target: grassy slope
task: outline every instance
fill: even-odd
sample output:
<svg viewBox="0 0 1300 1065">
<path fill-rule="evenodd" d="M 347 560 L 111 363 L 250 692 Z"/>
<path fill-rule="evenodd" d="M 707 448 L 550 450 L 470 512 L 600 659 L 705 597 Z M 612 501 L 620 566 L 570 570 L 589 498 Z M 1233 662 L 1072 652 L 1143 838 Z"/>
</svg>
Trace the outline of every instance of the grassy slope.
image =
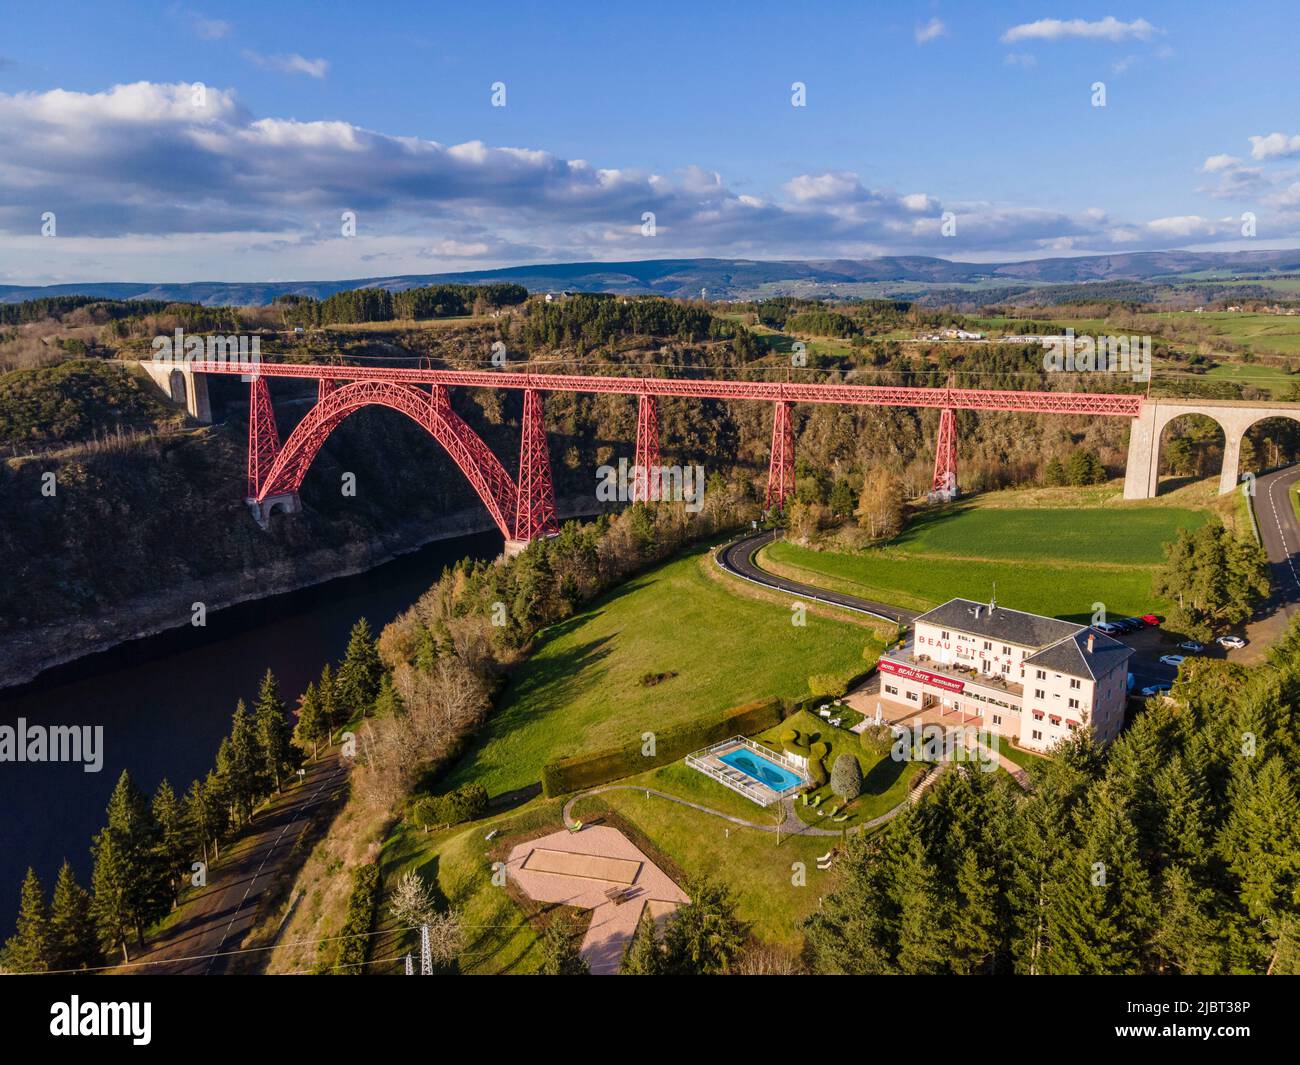
<svg viewBox="0 0 1300 1065">
<path fill-rule="evenodd" d="M 1160 604 L 1150 597 L 1151 571 L 1162 559 L 1160 545 L 1182 527 L 1195 527 L 1205 520 L 1203 512 L 1166 506 L 1095 509 L 1064 508 L 1023 510 L 1000 507 L 969 506 L 953 508 L 923 519 L 884 549 L 855 554 L 815 551 L 786 542 L 775 543 L 762 552 L 759 561 L 789 575 L 919 610 L 959 596 L 985 601 L 996 583 L 998 601 L 1009 607 L 1076 620 L 1088 620 L 1096 602 L 1104 602 L 1110 614 L 1142 613 Z"/>
<path fill-rule="evenodd" d="M 447 787 L 476 779 L 493 795 L 536 783 L 546 761 L 585 750 L 607 749 L 622 743 L 641 743 L 641 733 L 767 696 L 797 698 L 807 694 L 810 674 L 837 674 L 847 678 L 863 670 L 879 651 L 879 644 L 863 626 L 808 614 L 805 627 L 793 626 L 787 607 L 755 600 L 705 576 L 700 567 L 713 564 L 704 552 L 694 552 L 636 578 L 544 634 L 538 648 L 518 670 L 480 740 L 451 775 Z M 678 675 L 650 688 L 639 684 L 642 674 L 673 671 Z"/>
</svg>

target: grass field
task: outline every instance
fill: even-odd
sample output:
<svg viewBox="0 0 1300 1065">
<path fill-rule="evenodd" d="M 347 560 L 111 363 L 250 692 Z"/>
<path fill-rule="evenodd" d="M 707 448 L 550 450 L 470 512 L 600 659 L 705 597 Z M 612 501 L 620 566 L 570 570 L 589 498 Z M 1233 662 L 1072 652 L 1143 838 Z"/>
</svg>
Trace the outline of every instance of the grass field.
<svg viewBox="0 0 1300 1065">
<path fill-rule="evenodd" d="M 633 579 L 564 622 L 543 633 L 536 651 L 516 671 L 483 733 L 446 782 L 448 788 L 474 779 L 495 795 L 536 783 L 546 761 L 584 751 L 641 743 L 642 733 L 767 697 L 799 698 L 809 694 L 808 677 L 830 673 L 846 679 L 866 669 L 882 648 L 872 629 L 808 613 L 805 626 L 794 626 L 788 606 L 753 598 L 743 587 L 711 578 L 702 567 L 714 565 L 706 552 L 696 551 Z M 643 674 L 674 671 L 676 676 L 648 688 L 640 683 Z"/>
<path fill-rule="evenodd" d="M 1175 322 L 1191 322 L 1206 327 L 1253 352 L 1300 356 L 1300 316 L 1234 312 L 1206 312 L 1197 314 L 1189 312 L 1166 312 L 1153 315 L 1154 319 Z M 1246 367 L 1253 370 L 1259 367 Z"/>
<path fill-rule="evenodd" d="M 831 726 L 807 711 L 801 711 L 761 737 L 778 747 L 780 733 L 792 727 L 806 737 L 811 736 L 828 743 L 830 750 L 823 762 L 828 776 L 840 754 L 850 754 L 858 760 L 863 777 L 863 790 L 861 795 L 848 806 L 848 820 L 837 823 L 817 814 L 817 808 L 796 799 L 794 809 L 805 823 L 828 829 L 850 828 L 879 816 L 906 800 L 909 782 L 920 768 L 918 763 L 895 761 L 889 754 L 871 755 L 865 751 L 857 735 Z M 820 795 L 822 808 L 827 809 L 839 800 L 830 789 L 829 784 L 809 794 L 810 802 Z"/>
<path fill-rule="evenodd" d="M 1175 536 L 1179 527 L 1196 528 L 1207 518 L 1203 512 L 1168 506 L 1085 509 L 1070 508 L 1021 510 L 1003 507 L 957 506 L 923 518 L 896 540 L 880 549 L 854 554 L 812 550 L 782 540 L 766 547 L 758 561 L 789 577 L 921 611 L 957 596 L 986 602 L 995 591 L 998 602 L 1010 608 L 1086 622 L 1100 601 L 1111 614 L 1135 614 L 1168 607 L 1150 596 L 1152 569 L 1162 561 L 1161 544 Z"/>
</svg>

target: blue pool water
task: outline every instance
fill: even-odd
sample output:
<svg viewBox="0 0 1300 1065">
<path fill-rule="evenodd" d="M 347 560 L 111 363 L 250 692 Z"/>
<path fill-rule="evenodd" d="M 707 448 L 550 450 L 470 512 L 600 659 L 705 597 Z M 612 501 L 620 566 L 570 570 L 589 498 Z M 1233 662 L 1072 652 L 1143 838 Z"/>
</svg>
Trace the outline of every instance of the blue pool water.
<svg viewBox="0 0 1300 1065">
<path fill-rule="evenodd" d="M 779 792 L 802 783 L 801 779 L 792 772 L 754 753 L 746 748 L 738 748 L 718 758 L 720 761 L 760 782 L 774 791 Z"/>
</svg>

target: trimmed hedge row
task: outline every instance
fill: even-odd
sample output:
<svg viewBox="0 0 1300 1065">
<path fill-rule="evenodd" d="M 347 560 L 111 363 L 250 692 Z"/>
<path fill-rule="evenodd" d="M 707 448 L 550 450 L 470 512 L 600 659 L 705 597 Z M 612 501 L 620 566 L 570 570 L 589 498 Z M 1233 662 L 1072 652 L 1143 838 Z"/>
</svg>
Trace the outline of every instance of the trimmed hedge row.
<svg viewBox="0 0 1300 1065">
<path fill-rule="evenodd" d="M 342 975 L 359 975 L 363 973 L 370 942 L 369 934 L 373 924 L 379 897 L 380 878 L 378 864 L 368 863 L 355 869 L 353 873 L 353 888 L 348 902 L 344 924 L 342 929 L 335 973 Z"/>
<path fill-rule="evenodd" d="M 752 735 L 773 727 L 784 719 L 785 713 L 780 699 L 772 698 L 730 708 L 714 719 L 697 720 L 664 729 L 655 733 L 655 756 L 645 756 L 638 741 L 619 748 L 579 755 L 546 764 L 541 773 L 542 792 L 549 798 L 596 786 L 675 761 L 700 748 L 736 735 Z"/>
<path fill-rule="evenodd" d="M 410 815 L 415 824 L 426 829 L 453 825 L 477 819 L 487 810 L 488 796 L 485 788 L 479 783 L 470 783 L 443 795 L 420 797 L 411 804 Z"/>
</svg>

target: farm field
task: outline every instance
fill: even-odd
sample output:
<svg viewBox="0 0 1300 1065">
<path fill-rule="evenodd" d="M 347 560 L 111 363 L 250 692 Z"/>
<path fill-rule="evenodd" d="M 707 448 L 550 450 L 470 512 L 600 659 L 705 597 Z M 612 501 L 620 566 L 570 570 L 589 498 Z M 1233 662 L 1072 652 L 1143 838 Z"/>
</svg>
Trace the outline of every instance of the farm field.
<svg viewBox="0 0 1300 1065">
<path fill-rule="evenodd" d="M 1196 528 L 1207 518 L 1203 512 L 1168 506 L 1103 509 L 1021 509 L 959 506 L 925 519 L 883 548 L 859 553 L 820 551 L 779 540 L 762 550 L 757 561 L 780 574 L 920 611 L 957 596 L 984 601 L 995 595 L 999 603 L 1012 608 L 1083 622 L 1092 617 L 1095 602 L 1103 602 L 1110 613 L 1134 614 L 1165 606 L 1150 595 L 1152 569 L 1162 560 L 1161 544 L 1175 536 L 1179 527 Z"/>
<path fill-rule="evenodd" d="M 1210 329 L 1229 340 L 1253 352 L 1263 354 L 1300 355 L 1300 315 L 1292 316 L 1259 313 L 1225 312 L 1164 312 L 1151 315 L 1156 322 L 1164 321 L 1182 324 L 1193 324 Z"/>
<path fill-rule="evenodd" d="M 753 700 L 775 696 L 792 699 L 809 695 L 808 677 L 825 673 L 846 679 L 864 670 L 878 655 L 882 645 L 870 628 L 809 613 L 804 626 L 794 626 L 786 605 L 762 601 L 707 575 L 703 567 L 712 565 L 707 551 L 695 551 L 632 580 L 541 635 L 539 646 L 512 678 L 481 736 L 449 777 L 447 788 L 477 780 L 493 795 L 535 784 L 546 761 L 584 751 L 642 742 L 641 733 L 708 715 Z M 648 673 L 672 673 L 670 677 L 648 687 L 641 682 Z"/>
</svg>

